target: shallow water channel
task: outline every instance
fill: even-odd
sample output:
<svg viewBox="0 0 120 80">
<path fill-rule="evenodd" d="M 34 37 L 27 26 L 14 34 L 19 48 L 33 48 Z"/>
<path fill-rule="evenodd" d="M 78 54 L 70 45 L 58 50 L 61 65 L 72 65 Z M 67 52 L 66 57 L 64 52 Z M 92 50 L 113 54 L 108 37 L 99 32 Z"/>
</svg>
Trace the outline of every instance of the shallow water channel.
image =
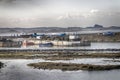
<svg viewBox="0 0 120 80">
<path fill-rule="evenodd" d="M 0 80 L 119 80 L 120 78 L 120 70 L 101 71 L 81 71 L 83 70 L 75 71 L 69 71 L 53 70 L 44 70 L 34 69 L 30 67 L 29 67 L 26 65 L 30 63 L 45 62 L 55 62 L 72 63 L 79 63 L 90 64 L 94 64 L 105 65 L 112 64 L 117 65 L 115 64 L 120 64 L 120 62 L 104 61 L 107 60 L 111 60 L 113 59 L 101 58 L 85 58 L 81 59 L 77 59 L 64 61 L 65 60 L 60 60 L 54 61 L 39 59 L 10 59 L 4 60 L 6 59 L 0 59 L 0 63 L 1 62 L 5 63 L 6 66 L 4 68 L 0 69 Z M 119 60 L 120 60 L 120 59 L 116 59 Z"/>
</svg>

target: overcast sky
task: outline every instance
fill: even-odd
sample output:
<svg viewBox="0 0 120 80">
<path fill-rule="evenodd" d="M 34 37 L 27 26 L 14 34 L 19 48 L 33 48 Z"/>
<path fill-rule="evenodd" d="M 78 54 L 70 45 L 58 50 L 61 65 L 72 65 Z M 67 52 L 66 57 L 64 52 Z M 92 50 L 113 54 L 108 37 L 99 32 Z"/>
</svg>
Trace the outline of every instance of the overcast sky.
<svg viewBox="0 0 120 80">
<path fill-rule="evenodd" d="M 0 27 L 45 27 L 59 27 L 57 26 L 64 27 L 72 27 L 76 26 L 83 27 L 92 26 L 95 24 L 100 24 L 106 26 L 106 27 L 111 26 L 120 26 L 120 0 L 0 0 Z"/>
</svg>

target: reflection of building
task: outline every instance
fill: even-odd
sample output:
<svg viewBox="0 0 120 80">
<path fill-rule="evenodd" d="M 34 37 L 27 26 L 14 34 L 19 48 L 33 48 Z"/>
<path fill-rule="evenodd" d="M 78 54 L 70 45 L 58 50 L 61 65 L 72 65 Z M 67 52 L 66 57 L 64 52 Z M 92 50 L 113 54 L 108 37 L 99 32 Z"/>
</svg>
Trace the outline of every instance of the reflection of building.
<svg viewBox="0 0 120 80">
<path fill-rule="evenodd" d="M 26 40 L 24 40 L 22 44 L 22 46 L 26 47 L 28 45 L 29 46 L 30 45 L 34 45 L 34 43 L 33 42 L 29 42 Z"/>
<path fill-rule="evenodd" d="M 0 47 L 3 47 L 3 42 L 0 42 Z"/>
<path fill-rule="evenodd" d="M 21 47 L 21 42 L 19 41 L 14 41 L 3 39 L 4 40 L 0 40 L 0 47 Z"/>
</svg>

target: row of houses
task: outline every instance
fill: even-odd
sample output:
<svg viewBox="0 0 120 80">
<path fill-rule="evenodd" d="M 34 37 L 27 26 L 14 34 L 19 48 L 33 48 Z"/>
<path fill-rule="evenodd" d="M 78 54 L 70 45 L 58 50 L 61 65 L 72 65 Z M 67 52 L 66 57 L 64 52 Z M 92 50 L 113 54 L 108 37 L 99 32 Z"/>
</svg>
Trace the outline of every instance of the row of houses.
<svg viewBox="0 0 120 80">
<path fill-rule="evenodd" d="M 40 34 L 36 33 L 32 33 L 30 34 L 22 34 L 18 36 L 17 34 L 17 36 L 12 38 L 12 39 L 17 38 L 15 39 L 22 38 L 24 39 L 21 41 L 16 40 L 18 41 L 16 41 L 2 38 L 1 40 L 0 38 L 0 47 L 20 47 L 22 45 L 36 45 L 45 46 L 43 45 L 48 46 L 87 46 L 85 45 L 90 46 L 90 42 L 87 42 L 87 40 L 81 42 L 80 34 L 74 34 L 58 33 Z M 99 33 L 102 34 L 104 36 L 113 36 L 116 34 L 113 32 L 102 32 L 104 33 Z"/>
<path fill-rule="evenodd" d="M 44 40 L 62 40 L 66 41 L 71 40 L 76 40 L 76 41 L 80 40 L 79 36 L 77 34 L 73 34 L 69 35 L 65 33 L 56 33 L 42 34 L 34 33 L 32 34 L 28 34 L 19 36 L 22 38 L 32 38 Z"/>
</svg>

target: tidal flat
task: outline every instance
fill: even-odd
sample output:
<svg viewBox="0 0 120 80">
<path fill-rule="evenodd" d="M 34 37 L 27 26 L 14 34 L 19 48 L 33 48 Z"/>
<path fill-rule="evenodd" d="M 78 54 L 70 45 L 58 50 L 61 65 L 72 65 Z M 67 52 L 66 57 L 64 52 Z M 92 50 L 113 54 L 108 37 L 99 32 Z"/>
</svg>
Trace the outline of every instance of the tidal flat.
<svg viewBox="0 0 120 80">
<path fill-rule="evenodd" d="M 38 69 L 50 69 L 48 70 L 58 69 L 64 71 L 70 71 L 83 70 L 93 71 L 106 70 L 120 69 L 120 65 L 98 65 L 86 64 L 82 64 L 68 63 L 60 63 L 46 62 L 41 62 L 37 63 L 31 63 L 27 65 Z"/>
</svg>

